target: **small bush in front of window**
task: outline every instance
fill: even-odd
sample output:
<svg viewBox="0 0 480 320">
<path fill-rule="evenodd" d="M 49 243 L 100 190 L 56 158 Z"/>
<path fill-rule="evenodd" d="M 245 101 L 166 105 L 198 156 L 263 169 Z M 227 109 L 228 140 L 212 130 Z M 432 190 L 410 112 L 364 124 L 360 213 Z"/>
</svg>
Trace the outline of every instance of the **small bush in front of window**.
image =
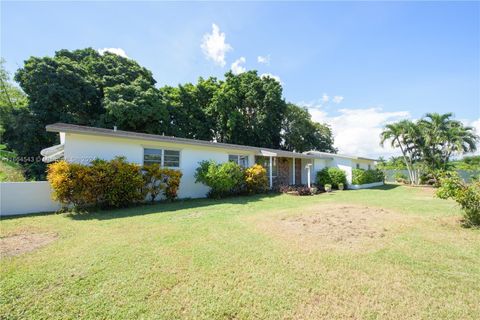
<svg viewBox="0 0 480 320">
<path fill-rule="evenodd" d="M 338 184 L 343 183 L 345 186 L 346 182 L 346 175 L 344 171 L 338 168 L 333 167 L 329 167 L 323 169 L 318 172 L 317 171 L 316 179 L 316 183 L 319 185 L 324 186 L 328 184 L 329 184 L 335 188 L 338 188 Z"/>
<path fill-rule="evenodd" d="M 143 175 L 145 183 L 145 191 L 150 198 L 153 203 L 162 192 L 168 200 L 174 200 L 177 196 L 178 191 L 182 175 L 181 171 L 173 169 L 165 168 L 161 168 L 157 162 L 152 164 L 144 165 L 142 170 L 143 170 L 144 175 Z"/>
<path fill-rule="evenodd" d="M 197 183 L 202 183 L 211 188 L 207 195 L 207 196 L 213 198 L 220 198 L 241 193 L 244 189 L 244 171 L 242 167 L 235 162 L 229 161 L 218 165 L 215 161 L 211 160 L 212 161 L 200 161 L 200 166 L 196 169 L 195 178 Z"/>
<path fill-rule="evenodd" d="M 384 181 L 384 174 L 381 170 L 375 169 L 366 170 L 364 169 L 353 169 L 352 172 L 352 184 L 356 185 L 369 184 L 369 183 L 382 182 Z"/>
</svg>

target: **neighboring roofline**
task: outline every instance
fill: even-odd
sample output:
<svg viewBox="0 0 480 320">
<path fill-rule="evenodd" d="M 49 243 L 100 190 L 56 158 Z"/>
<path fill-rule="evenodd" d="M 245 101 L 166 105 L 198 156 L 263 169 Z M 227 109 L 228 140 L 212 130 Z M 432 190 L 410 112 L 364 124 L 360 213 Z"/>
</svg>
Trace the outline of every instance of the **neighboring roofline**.
<svg viewBox="0 0 480 320">
<path fill-rule="evenodd" d="M 368 158 L 366 157 L 356 156 L 341 154 L 334 154 L 325 152 L 315 151 L 308 151 L 304 153 L 309 155 L 316 154 L 320 155 L 333 157 L 336 156 L 336 157 L 352 159 L 358 160 L 377 161 L 377 159 Z"/>
<path fill-rule="evenodd" d="M 47 125 L 45 129 L 49 132 L 59 132 L 111 137 L 143 140 L 191 145 L 210 147 L 226 149 L 237 150 L 252 151 L 259 155 L 273 153 L 280 157 L 291 157 L 313 159 L 326 157 L 320 156 L 275 149 L 256 147 L 241 145 L 224 143 L 220 143 L 202 140 L 191 139 L 168 136 L 150 134 L 134 132 L 101 128 L 61 123 L 54 123 L 56 124 Z"/>
</svg>

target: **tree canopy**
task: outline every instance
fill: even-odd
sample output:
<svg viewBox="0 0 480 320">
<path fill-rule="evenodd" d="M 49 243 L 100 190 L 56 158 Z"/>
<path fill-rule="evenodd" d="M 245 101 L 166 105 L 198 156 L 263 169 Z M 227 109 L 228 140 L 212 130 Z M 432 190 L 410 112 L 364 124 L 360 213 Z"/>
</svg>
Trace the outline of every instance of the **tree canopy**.
<svg viewBox="0 0 480 320">
<path fill-rule="evenodd" d="M 116 125 L 119 129 L 189 138 L 283 149 L 301 152 L 312 149 L 320 151 L 334 152 L 332 132 L 327 125 L 314 122 L 306 109 L 287 103 L 283 97 L 283 89 L 278 81 L 270 77 L 259 76 L 255 70 L 235 75 L 228 71 L 222 81 L 213 77 L 205 79 L 200 77 L 196 84 L 189 83 L 158 88 L 151 72 L 133 60 L 110 53 L 100 54 L 92 48 L 72 50 L 58 50 L 53 57 L 30 57 L 16 73 L 14 78 L 22 90 L 15 87 L 10 81 L 2 66 L 2 91 L 1 106 L 2 118 L 0 130 L 8 147 L 18 153 L 20 157 L 37 157 L 41 149 L 55 144 L 58 139 L 55 134 L 45 132 L 45 126 L 52 123 L 61 122 L 110 128 Z M 43 163 L 28 164 L 29 176 L 41 177 L 44 173 Z"/>
</svg>

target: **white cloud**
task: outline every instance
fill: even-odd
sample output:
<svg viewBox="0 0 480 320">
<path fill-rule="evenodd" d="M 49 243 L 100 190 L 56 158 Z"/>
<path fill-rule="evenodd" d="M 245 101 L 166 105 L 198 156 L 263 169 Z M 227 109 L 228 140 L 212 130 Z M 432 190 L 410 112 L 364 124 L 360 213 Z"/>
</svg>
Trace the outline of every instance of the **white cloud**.
<svg viewBox="0 0 480 320">
<path fill-rule="evenodd" d="M 380 108 L 375 107 L 359 109 L 339 109 L 339 115 L 331 116 L 318 105 L 304 104 L 309 110 L 314 121 L 329 124 L 332 128 L 335 140 L 335 147 L 339 148 L 339 153 L 375 157 L 383 156 L 387 158 L 393 155 L 399 155 L 399 151 L 391 148 L 386 142 L 384 149 L 380 145 L 380 134 L 386 124 L 407 118 L 411 118 L 409 111 L 401 111 L 387 112 Z"/>
<path fill-rule="evenodd" d="M 344 97 L 342 96 L 334 96 L 332 100 L 333 102 L 337 104 L 341 103 L 344 99 Z"/>
<path fill-rule="evenodd" d="M 240 58 L 236 60 L 231 64 L 231 68 L 232 72 L 236 75 L 240 74 L 246 71 L 246 69 L 245 67 L 240 64 L 242 64 L 246 63 L 246 61 L 245 57 L 240 57 Z"/>
<path fill-rule="evenodd" d="M 322 103 L 326 103 L 328 102 L 330 98 L 329 97 L 325 92 L 324 94 L 323 94 L 321 99 Z"/>
<path fill-rule="evenodd" d="M 267 66 L 270 62 L 270 55 L 266 56 L 258 56 L 257 58 L 257 62 L 263 64 L 267 64 Z"/>
<path fill-rule="evenodd" d="M 232 50 L 232 47 L 227 43 L 225 41 L 226 36 L 225 33 L 221 32 L 219 28 L 216 24 L 212 24 L 212 33 L 206 33 L 203 37 L 201 48 L 206 58 L 212 60 L 216 64 L 223 67 L 226 63 L 225 58 L 226 53 Z"/>
<path fill-rule="evenodd" d="M 278 76 L 274 75 L 270 73 L 264 73 L 259 76 L 262 78 L 264 78 L 269 77 L 273 79 L 274 79 L 280 83 L 282 83 L 281 78 Z"/>
<path fill-rule="evenodd" d="M 104 55 L 107 52 L 112 53 L 125 58 L 129 58 L 126 53 L 122 48 L 102 48 L 104 49 L 100 49 L 96 50 L 98 51 L 100 55 Z"/>
</svg>

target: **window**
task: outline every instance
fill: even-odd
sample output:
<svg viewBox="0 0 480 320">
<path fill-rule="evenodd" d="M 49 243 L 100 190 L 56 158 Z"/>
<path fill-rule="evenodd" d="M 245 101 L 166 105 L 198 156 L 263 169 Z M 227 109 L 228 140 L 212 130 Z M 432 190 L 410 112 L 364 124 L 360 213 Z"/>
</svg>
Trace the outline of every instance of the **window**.
<svg viewBox="0 0 480 320">
<path fill-rule="evenodd" d="M 179 167 L 180 159 L 180 152 L 176 150 L 170 150 L 156 149 L 144 148 L 144 164 L 146 165 L 156 163 L 163 167 Z"/>
<path fill-rule="evenodd" d="M 371 166 L 372 165 L 368 164 L 368 170 L 371 170 Z"/>
<path fill-rule="evenodd" d="M 175 150 L 164 150 L 164 161 L 163 166 L 166 167 L 179 167 L 180 157 L 180 152 Z"/>
<path fill-rule="evenodd" d="M 144 149 L 144 163 L 145 165 L 157 163 L 161 165 L 162 157 L 162 150 L 160 149 Z"/>
<path fill-rule="evenodd" d="M 358 163 L 356 163 L 356 169 L 360 169 L 360 164 Z"/>
<path fill-rule="evenodd" d="M 248 156 L 244 155 L 229 155 L 228 157 L 228 161 L 231 161 L 236 163 L 240 165 L 240 166 L 245 168 L 248 167 Z"/>
<path fill-rule="evenodd" d="M 267 176 L 269 176 L 269 165 L 270 161 L 269 157 L 261 156 L 257 156 L 256 159 L 256 163 L 261 165 L 265 168 L 267 172 Z M 278 172 L 277 159 L 276 157 L 272 157 L 272 177 L 276 177 Z"/>
</svg>

